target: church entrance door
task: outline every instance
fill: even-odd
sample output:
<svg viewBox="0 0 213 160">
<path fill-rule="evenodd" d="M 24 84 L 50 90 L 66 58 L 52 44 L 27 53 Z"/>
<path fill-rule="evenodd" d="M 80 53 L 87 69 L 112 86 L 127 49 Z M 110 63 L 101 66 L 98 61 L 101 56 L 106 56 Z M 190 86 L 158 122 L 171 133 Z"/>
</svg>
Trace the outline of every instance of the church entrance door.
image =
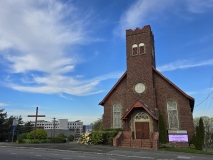
<svg viewBox="0 0 213 160">
<path fill-rule="evenodd" d="M 149 130 L 150 132 L 149 127 L 149 122 L 135 122 L 136 135 L 136 139 L 149 139 Z"/>
</svg>

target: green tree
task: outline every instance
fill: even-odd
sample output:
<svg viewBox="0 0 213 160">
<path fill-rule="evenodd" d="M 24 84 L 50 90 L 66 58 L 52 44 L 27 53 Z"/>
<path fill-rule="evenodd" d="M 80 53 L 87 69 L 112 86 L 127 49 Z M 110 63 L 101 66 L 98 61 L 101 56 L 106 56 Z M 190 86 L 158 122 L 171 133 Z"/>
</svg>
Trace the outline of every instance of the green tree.
<svg viewBox="0 0 213 160">
<path fill-rule="evenodd" d="M 5 132 L 6 130 L 5 136 L 5 140 L 12 141 L 13 129 L 13 121 L 14 117 L 12 116 L 10 116 L 10 117 L 6 119 L 5 124 Z"/>
<path fill-rule="evenodd" d="M 23 133 L 23 121 L 21 115 L 18 117 L 13 117 L 18 120 L 18 125 L 17 123 L 16 129 L 14 133 L 15 135 L 15 139 L 17 139 L 18 135 Z"/>
<path fill-rule="evenodd" d="M 23 123 L 22 118 L 21 116 L 17 117 L 11 116 L 10 117 L 6 119 L 5 124 L 5 132 L 6 130 L 5 139 L 6 139 L 10 141 L 12 141 L 12 137 L 13 137 L 13 141 L 17 141 L 16 140 L 18 136 L 18 135 L 22 133 L 22 129 L 23 125 L 22 125 Z M 13 133 L 13 122 L 15 118 L 18 122 L 16 127 L 14 131 L 14 136 Z"/>
<path fill-rule="evenodd" d="M 160 112 L 159 117 L 158 123 L 159 137 L 159 142 L 163 144 L 169 143 L 168 142 L 168 136 L 164 121 L 163 117 Z"/>
<path fill-rule="evenodd" d="M 0 109 L 0 141 L 5 141 L 6 139 L 5 140 L 5 135 L 7 132 L 5 129 L 5 125 L 7 116 L 7 112 L 4 112 L 4 109 Z"/>
<path fill-rule="evenodd" d="M 202 117 L 195 117 L 193 120 L 195 129 L 197 125 L 198 126 L 199 126 L 200 118 L 202 118 L 203 122 L 204 130 L 205 135 L 204 133 L 204 145 L 207 151 L 208 146 L 209 147 L 210 147 L 212 140 L 211 135 L 213 135 L 213 117 L 211 118 L 207 116 L 203 116 Z"/>
<path fill-rule="evenodd" d="M 25 122 L 24 125 L 23 129 L 23 133 L 28 133 L 32 131 L 34 127 L 34 125 L 29 121 L 30 122 Z"/>
<path fill-rule="evenodd" d="M 196 148 L 196 149 L 201 150 L 202 150 L 202 143 L 200 130 L 199 126 L 196 126 L 196 133 L 195 144 L 194 144 Z"/>
<path fill-rule="evenodd" d="M 204 125 L 202 117 L 201 117 L 199 121 L 199 126 L 200 134 L 200 138 L 202 146 L 202 149 L 204 144 L 205 132 Z"/>
<path fill-rule="evenodd" d="M 102 129 L 102 119 L 99 119 L 95 121 L 92 126 L 92 130 L 95 131 L 101 131 Z"/>
<path fill-rule="evenodd" d="M 74 139 L 74 135 L 71 134 L 68 138 L 68 139 L 71 143 Z"/>
<path fill-rule="evenodd" d="M 46 139 L 47 138 L 47 134 L 45 130 L 43 129 L 36 129 L 36 139 L 40 139 L 38 140 L 42 139 Z M 30 139 L 34 139 L 34 130 L 32 131 L 27 134 L 27 138 Z"/>
</svg>

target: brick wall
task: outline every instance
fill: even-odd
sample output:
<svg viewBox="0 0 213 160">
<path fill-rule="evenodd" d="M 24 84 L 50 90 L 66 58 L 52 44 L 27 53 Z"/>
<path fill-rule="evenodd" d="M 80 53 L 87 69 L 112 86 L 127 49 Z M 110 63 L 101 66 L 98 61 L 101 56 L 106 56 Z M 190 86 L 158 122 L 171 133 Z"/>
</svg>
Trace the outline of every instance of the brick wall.
<svg viewBox="0 0 213 160">
<path fill-rule="evenodd" d="M 112 119 L 113 115 L 113 104 L 118 102 L 121 106 L 121 116 L 126 113 L 126 79 L 126 75 L 122 80 L 117 86 L 111 93 L 109 97 L 107 99 L 104 104 L 104 108 L 103 123 L 103 128 L 111 128 L 113 127 L 113 123 Z M 124 127 L 123 125 L 122 127 Z"/>
<path fill-rule="evenodd" d="M 194 130 L 193 119 L 188 98 L 187 98 L 175 88 L 164 79 L 162 77 L 155 73 L 154 75 L 155 85 L 157 97 L 157 104 L 158 108 L 162 115 L 164 119 L 164 120 L 168 130 L 169 128 L 168 122 L 167 107 L 167 101 L 170 100 L 174 100 L 177 102 L 177 106 L 179 122 L 179 130 L 186 130 L 188 131 L 189 139 L 190 141 L 194 133 Z"/>
</svg>

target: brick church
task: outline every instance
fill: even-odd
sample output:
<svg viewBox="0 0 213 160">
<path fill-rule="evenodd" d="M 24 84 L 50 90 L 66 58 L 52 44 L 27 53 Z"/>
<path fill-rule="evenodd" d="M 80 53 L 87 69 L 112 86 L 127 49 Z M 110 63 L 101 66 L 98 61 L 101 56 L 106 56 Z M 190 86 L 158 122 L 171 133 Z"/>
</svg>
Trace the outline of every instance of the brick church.
<svg viewBox="0 0 213 160">
<path fill-rule="evenodd" d="M 121 77 L 109 92 L 99 104 L 104 107 L 103 122 L 103 128 L 122 128 L 124 132 L 120 132 L 114 139 L 112 143 L 116 146 L 126 146 L 144 148 L 149 148 L 158 149 L 158 123 L 159 113 L 162 114 L 168 133 L 186 133 L 189 141 L 191 139 L 194 133 L 193 118 L 192 114 L 194 106 L 194 99 L 188 95 L 168 79 L 159 72 L 156 68 L 154 37 L 149 24 L 141 29 L 137 28 L 134 30 L 126 30 L 126 52 L 127 70 Z"/>
</svg>

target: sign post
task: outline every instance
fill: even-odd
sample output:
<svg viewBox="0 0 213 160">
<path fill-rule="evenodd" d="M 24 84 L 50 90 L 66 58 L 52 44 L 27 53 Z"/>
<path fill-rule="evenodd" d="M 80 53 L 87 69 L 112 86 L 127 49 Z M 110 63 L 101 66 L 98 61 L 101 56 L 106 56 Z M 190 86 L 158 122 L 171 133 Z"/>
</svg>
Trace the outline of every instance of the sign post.
<svg viewBox="0 0 213 160">
<path fill-rule="evenodd" d="M 36 107 L 36 115 L 28 115 L 28 117 L 35 117 L 35 121 L 34 134 L 34 139 L 36 139 L 36 134 L 37 122 L 37 118 L 40 117 L 45 117 L 45 115 L 38 115 L 38 107 Z"/>
<path fill-rule="evenodd" d="M 16 129 L 17 123 L 18 125 L 18 121 L 15 117 L 13 120 L 13 128 L 12 141 L 13 143 L 14 136 L 14 132 Z"/>
</svg>

